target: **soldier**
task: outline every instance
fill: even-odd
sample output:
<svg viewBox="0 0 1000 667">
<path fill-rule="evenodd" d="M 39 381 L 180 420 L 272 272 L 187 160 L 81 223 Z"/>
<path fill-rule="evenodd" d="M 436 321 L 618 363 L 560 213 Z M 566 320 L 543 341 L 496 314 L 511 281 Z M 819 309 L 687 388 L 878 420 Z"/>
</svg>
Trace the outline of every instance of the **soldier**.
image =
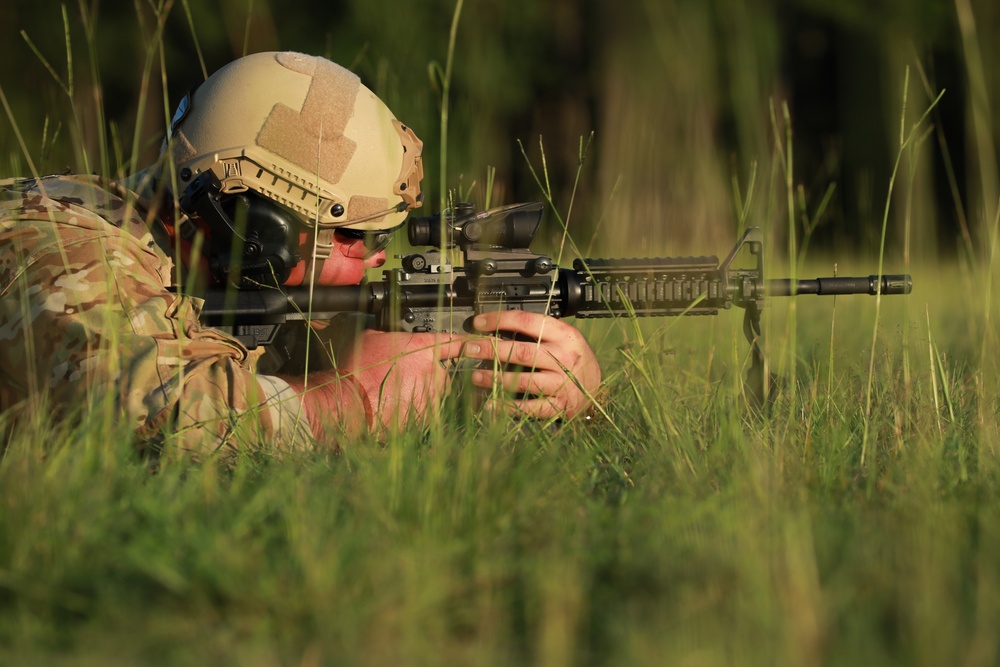
<svg viewBox="0 0 1000 667">
<path fill-rule="evenodd" d="M 277 443 L 278 447 L 337 446 L 365 429 L 381 430 L 421 417 L 449 391 L 449 375 L 441 362 L 461 358 L 492 359 L 494 354 L 535 368 L 531 373 L 475 371 L 472 383 L 488 388 L 495 382 L 524 396 L 510 402 L 511 410 L 541 418 L 581 414 L 600 381 L 600 369 L 588 344 L 574 327 L 553 318 L 522 312 L 488 313 L 475 319 L 478 331 L 518 333 L 519 341 L 428 334 L 364 332 L 355 348 L 333 368 L 302 377 L 256 374 L 250 353 L 237 340 L 199 323 L 200 301 L 166 288 L 207 280 L 278 285 L 346 285 L 359 283 L 365 270 L 385 262 L 384 247 L 409 210 L 421 204 L 421 142 L 355 75 L 323 58 L 288 52 L 255 54 L 234 61 L 209 78 L 179 104 L 159 162 L 123 183 L 87 175 L 0 181 L 0 385 L 6 405 L 35 406 L 46 396 L 57 406 L 112 406 L 145 443 L 156 442 L 164 432 L 176 433 L 181 447 L 194 455 L 249 443 Z"/>
</svg>

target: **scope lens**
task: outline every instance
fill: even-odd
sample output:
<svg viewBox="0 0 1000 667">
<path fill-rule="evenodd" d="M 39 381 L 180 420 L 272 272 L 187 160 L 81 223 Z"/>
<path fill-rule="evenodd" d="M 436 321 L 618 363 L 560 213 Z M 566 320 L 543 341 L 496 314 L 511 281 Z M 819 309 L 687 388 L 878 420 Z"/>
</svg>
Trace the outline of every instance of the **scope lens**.
<svg viewBox="0 0 1000 667">
<path fill-rule="evenodd" d="M 411 217 L 407 228 L 408 234 L 408 240 L 411 246 L 440 245 L 434 242 L 434 229 L 438 218 L 432 217 Z"/>
</svg>

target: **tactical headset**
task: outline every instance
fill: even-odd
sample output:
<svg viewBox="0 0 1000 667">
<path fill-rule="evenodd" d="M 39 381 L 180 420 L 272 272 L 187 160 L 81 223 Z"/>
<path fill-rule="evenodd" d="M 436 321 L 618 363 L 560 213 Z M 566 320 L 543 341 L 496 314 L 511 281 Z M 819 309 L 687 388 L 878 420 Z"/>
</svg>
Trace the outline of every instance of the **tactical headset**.
<svg viewBox="0 0 1000 667">
<path fill-rule="evenodd" d="M 255 289 L 278 286 L 284 283 L 301 258 L 298 251 L 301 225 L 294 213 L 267 199 L 252 192 L 222 195 L 220 181 L 211 170 L 200 173 L 188 186 L 179 201 L 180 208 L 187 215 L 196 217 L 207 224 L 211 234 L 207 255 L 212 279 L 217 283 L 228 283 L 240 289 Z"/>
</svg>

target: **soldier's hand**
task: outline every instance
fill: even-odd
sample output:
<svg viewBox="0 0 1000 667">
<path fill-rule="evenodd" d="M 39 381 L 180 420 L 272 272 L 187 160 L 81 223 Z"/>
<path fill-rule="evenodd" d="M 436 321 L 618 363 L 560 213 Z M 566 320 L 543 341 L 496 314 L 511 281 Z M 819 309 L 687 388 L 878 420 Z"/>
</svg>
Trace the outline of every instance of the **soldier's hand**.
<svg viewBox="0 0 1000 667">
<path fill-rule="evenodd" d="M 601 381 L 601 369 L 591 348 L 581 333 L 574 327 L 560 320 L 535 313 L 514 310 L 490 312 L 478 315 L 472 325 L 480 332 L 502 334 L 499 338 L 478 339 L 465 342 L 463 356 L 477 359 L 497 362 L 494 369 L 486 368 L 473 371 L 472 384 L 488 388 L 497 383 L 505 390 L 519 396 L 508 403 L 508 409 L 519 414 L 538 418 L 571 417 L 585 412 L 590 408 Z M 510 340 L 512 334 L 516 335 L 518 340 Z"/>
<path fill-rule="evenodd" d="M 464 338 L 443 334 L 415 334 L 399 332 L 381 332 L 368 330 L 362 333 L 346 359 L 339 360 L 338 370 L 354 377 L 361 385 L 373 411 L 377 427 L 390 430 L 403 427 L 411 420 L 421 421 L 441 403 L 450 388 L 450 375 L 441 362 L 460 357 Z"/>
</svg>

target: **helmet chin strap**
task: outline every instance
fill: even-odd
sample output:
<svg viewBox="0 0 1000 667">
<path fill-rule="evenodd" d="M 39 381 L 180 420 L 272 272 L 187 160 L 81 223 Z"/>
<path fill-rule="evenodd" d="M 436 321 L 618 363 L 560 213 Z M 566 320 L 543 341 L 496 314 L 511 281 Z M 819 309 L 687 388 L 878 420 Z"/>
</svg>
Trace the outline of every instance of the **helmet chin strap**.
<svg viewBox="0 0 1000 667">
<path fill-rule="evenodd" d="M 324 260 L 331 257 L 336 244 L 334 240 L 335 229 L 325 227 L 317 230 L 314 238 L 313 249 L 313 258 L 317 260 Z"/>
</svg>

